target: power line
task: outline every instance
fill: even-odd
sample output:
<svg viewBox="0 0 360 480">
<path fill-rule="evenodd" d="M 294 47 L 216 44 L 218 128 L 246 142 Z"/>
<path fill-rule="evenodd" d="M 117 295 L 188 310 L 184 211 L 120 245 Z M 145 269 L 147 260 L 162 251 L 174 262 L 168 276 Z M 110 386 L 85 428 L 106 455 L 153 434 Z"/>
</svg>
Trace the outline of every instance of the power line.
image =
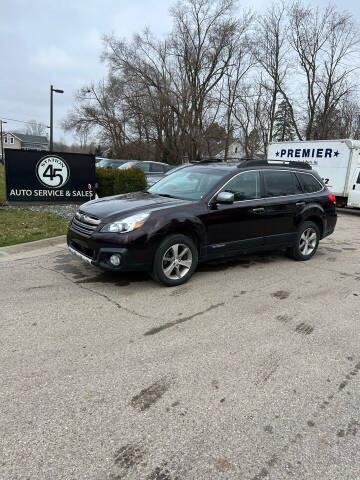
<svg viewBox="0 0 360 480">
<path fill-rule="evenodd" d="M 2 120 L 6 120 L 11 121 L 22 123 L 28 123 L 30 124 L 34 122 L 34 121 L 38 124 L 40 125 L 47 126 L 45 123 L 37 122 L 35 121 L 37 120 L 31 121 L 24 121 L 16 119 L 9 118 L 3 117 L 2 116 Z"/>
<path fill-rule="evenodd" d="M 35 121 L 38 125 L 44 126 L 45 128 L 49 128 L 49 126 L 48 125 L 44 123 L 38 122 L 36 120 L 32 121 L 24 121 L 16 119 L 9 118 L 3 117 L 2 116 L 1 120 L 11 121 L 21 123 L 27 124 L 31 124 Z M 56 128 L 61 128 L 59 127 L 53 127 Z"/>
</svg>

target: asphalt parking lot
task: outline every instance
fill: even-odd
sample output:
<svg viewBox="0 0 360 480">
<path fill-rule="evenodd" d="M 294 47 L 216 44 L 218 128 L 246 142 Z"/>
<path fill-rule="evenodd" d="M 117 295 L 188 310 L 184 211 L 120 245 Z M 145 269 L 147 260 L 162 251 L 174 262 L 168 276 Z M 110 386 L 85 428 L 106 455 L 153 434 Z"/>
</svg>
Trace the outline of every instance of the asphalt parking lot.
<svg viewBox="0 0 360 480">
<path fill-rule="evenodd" d="M 178 480 L 225 479 L 258 480 L 263 479 L 360 480 L 360 307 L 360 213 L 340 212 L 335 234 L 321 242 L 317 255 L 310 262 L 293 262 L 280 253 L 246 256 L 201 266 L 189 284 L 170 289 L 157 285 L 145 274 L 106 274 L 84 264 L 61 247 L 54 252 L 37 256 L 36 252 L 23 259 L 7 257 L 0 265 L 0 366 L 0 479 L 101 479 Z"/>
</svg>

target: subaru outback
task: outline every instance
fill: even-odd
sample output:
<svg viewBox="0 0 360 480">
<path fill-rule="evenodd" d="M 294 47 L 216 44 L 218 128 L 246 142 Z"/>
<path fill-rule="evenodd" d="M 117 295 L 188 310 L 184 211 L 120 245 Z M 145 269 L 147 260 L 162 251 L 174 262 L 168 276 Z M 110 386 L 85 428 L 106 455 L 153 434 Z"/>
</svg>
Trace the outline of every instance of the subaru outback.
<svg viewBox="0 0 360 480">
<path fill-rule="evenodd" d="M 105 269 L 116 271 L 148 270 L 154 279 L 167 286 L 175 286 L 187 282 L 195 271 L 198 263 L 239 254 L 280 248 L 286 250 L 287 255 L 298 261 L 309 260 L 316 253 L 319 241 L 333 232 L 337 218 L 334 194 L 329 191 L 317 173 L 306 162 L 281 162 L 261 160 L 246 160 L 236 165 L 228 165 L 224 163 L 199 164 L 175 171 L 144 191 L 92 200 L 82 205 L 70 224 L 67 239 L 70 251 L 92 265 Z"/>
</svg>

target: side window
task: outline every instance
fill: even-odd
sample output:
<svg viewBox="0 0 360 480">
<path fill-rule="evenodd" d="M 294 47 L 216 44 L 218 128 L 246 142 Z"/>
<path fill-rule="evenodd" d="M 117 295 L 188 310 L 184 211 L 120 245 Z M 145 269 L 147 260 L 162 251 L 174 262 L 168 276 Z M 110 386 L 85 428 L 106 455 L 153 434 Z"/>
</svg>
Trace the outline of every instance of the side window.
<svg viewBox="0 0 360 480">
<path fill-rule="evenodd" d="M 297 173 L 297 175 L 299 179 L 305 193 L 312 193 L 320 191 L 323 187 L 321 184 L 313 175 L 304 173 Z"/>
<path fill-rule="evenodd" d="M 249 200 L 253 199 L 257 199 L 261 197 L 260 186 L 260 175 L 258 171 L 250 171 L 238 175 L 231 180 L 229 182 L 222 190 L 223 191 L 234 193 L 235 201 Z"/>
<path fill-rule="evenodd" d="M 360 184 L 360 171 L 357 178 L 357 182 L 355 183 Z"/>
<path fill-rule="evenodd" d="M 142 162 L 137 164 L 136 165 L 135 163 L 134 168 L 140 168 L 146 173 L 148 173 L 150 170 L 150 163 L 148 162 Z"/>
<path fill-rule="evenodd" d="M 265 193 L 265 197 L 275 197 L 293 195 L 299 194 L 303 193 L 297 180 L 295 175 L 289 171 L 264 171 Z"/>
<path fill-rule="evenodd" d="M 150 170 L 151 172 L 162 173 L 164 172 L 164 166 L 162 164 L 153 162 L 155 163 L 151 163 L 151 168 Z"/>
</svg>

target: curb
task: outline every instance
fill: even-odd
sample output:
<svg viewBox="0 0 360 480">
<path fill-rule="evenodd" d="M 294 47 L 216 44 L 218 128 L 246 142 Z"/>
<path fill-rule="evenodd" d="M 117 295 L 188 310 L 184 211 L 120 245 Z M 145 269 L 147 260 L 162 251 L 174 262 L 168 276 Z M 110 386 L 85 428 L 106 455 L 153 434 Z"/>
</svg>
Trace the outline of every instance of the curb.
<svg viewBox="0 0 360 480">
<path fill-rule="evenodd" d="M 66 244 L 66 235 L 60 235 L 62 236 L 53 237 L 31 242 L 27 242 L 10 246 L 2 247 L 0 249 L 0 258 L 5 259 L 4 257 L 7 257 L 13 255 L 28 256 L 26 255 L 37 250 L 40 250 L 39 254 L 41 254 L 41 250 L 51 247 L 57 247 L 59 246 L 64 247 Z M 5 258 L 8 260 L 10 258 Z"/>
</svg>

